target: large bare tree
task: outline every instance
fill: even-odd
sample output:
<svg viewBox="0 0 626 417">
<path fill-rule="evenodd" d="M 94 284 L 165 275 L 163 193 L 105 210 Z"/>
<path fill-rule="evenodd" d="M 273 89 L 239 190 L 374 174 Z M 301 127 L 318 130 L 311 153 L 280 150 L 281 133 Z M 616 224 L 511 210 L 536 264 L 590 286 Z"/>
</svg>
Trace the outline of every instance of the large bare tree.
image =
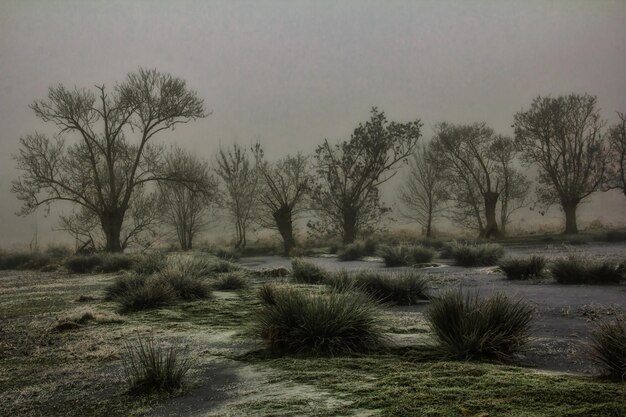
<svg viewBox="0 0 626 417">
<path fill-rule="evenodd" d="M 425 231 L 426 237 L 431 237 L 433 232 L 433 222 L 439 215 L 446 202 L 445 183 L 443 177 L 443 172 L 438 165 L 432 147 L 423 145 L 417 147 L 410 160 L 408 173 L 400 189 L 399 197 L 404 206 L 403 216 L 410 220 L 417 222 Z"/>
<path fill-rule="evenodd" d="M 188 182 L 184 185 L 169 181 L 163 181 L 159 183 L 161 198 L 161 213 L 164 223 L 174 229 L 181 249 L 185 251 L 193 249 L 193 242 L 196 235 L 204 229 L 210 222 L 208 215 L 210 211 L 217 204 L 218 186 L 217 181 L 211 173 L 208 162 L 200 159 L 192 153 L 176 147 L 171 150 L 165 157 L 164 171 L 171 176 L 186 178 Z"/>
<path fill-rule="evenodd" d="M 97 218 L 106 240 L 105 250 L 113 252 L 122 251 L 121 233 L 136 190 L 150 182 L 160 180 L 185 181 L 180 178 L 163 178 L 158 172 L 161 156 L 161 148 L 151 145 L 155 135 L 176 125 L 207 116 L 202 102 L 194 91 L 188 89 L 184 80 L 153 70 L 139 69 L 109 91 L 103 86 L 97 86 L 95 92 L 81 88 L 68 89 L 62 85 L 49 88 L 47 100 L 37 100 L 31 106 L 38 118 L 57 125 L 58 133 L 53 140 L 39 133 L 20 138 L 21 148 L 15 158 L 22 175 L 13 182 L 12 190 L 23 203 L 22 214 L 29 214 L 38 207 L 58 201 L 66 201 L 79 206 Z"/>
<path fill-rule="evenodd" d="M 565 214 L 565 233 L 572 234 L 578 233 L 576 215 L 577 206 L 599 188 L 605 179 L 606 153 L 602 131 L 604 123 L 596 106 L 597 100 L 595 96 L 571 94 L 567 96 L 551 97 L 538 97 L 534 99 L 529 109 L 518 112 L 514 117 L 514 127 L 517 141 L 522 150 L 522 158 L 525 163 L 539 167 L 537 194 L 540 202 L 548 206 L 559 202 Z"/>
<path fill-rule="evenodd" d="M 445 170 L 445 177 L 450 198 L 456 205 L 452 211 L 458 215 L 458 221 L 476 225 L 478 229 L 480 237 L 497 237 L 501 234 L 498 225 L 496 216 L 499 199 L 503 191 L 502 167 L 494 152 L 498 142 L 507 140 L 497 134 L 483 122 L 470 125 L 456 125 L 444 122 L 437 125 L 435 138 L 433 145 L 437 152 L 440 169 Z"/>
<path fill-rule="evenodd" d="M 294 156 L 289 155 L 274 162 L 265 161 L 260 146 L 256 146 L 256 150 L 259 172 L 261 176 L 261 185 L 259 195 L 260 208 L 259 213 L 259 221 L 262 226 L 278 230 L 283 241 L 284 252 L 287 257 L 292 248 L 296 246 L 296 242 L 294 234 L 294 223 L 298 216 L 307 208 L 303 202 L 310 187 L 312 179 L 309 170 L 309 162 L 307 157 L 299 153 Z"/>
<path fill-rule="evenodd" d="M 222 181 L 225 188 L 223 206 L 231 217 L 235 228 L 235 248 L 244 248 L 247 243 L 247 231 L 252 221 L 259 197 L 259 174 L 255 158 L 250 155 L 245 148 L 235 143 L 231 148 L 220 148 L 217 158 L 216 173 Z"/>
<path fill-rule="evenodd" d="M 340 233 L 344 243 L 352 243 L 361 232 L 380 225 L 382 216 L 389 209 L 381 204 L 379 197 L 379 186 L 387 181 L 395 175 L 399 164 L 412 154 L 421 135 L 422 123 L 418 120 L 406 123 L 388 122 L 384 113 L 373 107 L 370 120 L 359 125 L 352 134 L 350 140 L 331 145 L 326 139 L 317 149 L 315 155 L 315 166 L 318 176 L 311 193 L 312 205 L 318 216 L 318 222 L 309 222 L 309 226 L 314 230 L 321 233 Z"/>
<path fill-rule="evenodd" d="M 610 127 L 608 134 L 609 149 L 610 153 L 606 187 L 608 189 L 617 189 L 621 190 L 626 198 L 626 114 L 617 112 L 620 120 L 618 123 Z"/>
</svg>

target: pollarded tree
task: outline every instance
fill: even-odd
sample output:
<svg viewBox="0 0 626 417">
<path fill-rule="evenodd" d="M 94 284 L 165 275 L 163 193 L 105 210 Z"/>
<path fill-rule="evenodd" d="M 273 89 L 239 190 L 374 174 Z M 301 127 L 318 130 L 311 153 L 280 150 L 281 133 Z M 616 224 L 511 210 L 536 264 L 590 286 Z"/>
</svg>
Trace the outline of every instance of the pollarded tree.
<svg viewBox="0 0 626 417">
<path fill-rule="evenodd" d="M 310 187 L 312 179 L 309 170 L 308 158 L 299 153 L 294 156 L 289 155 L 273 163 L 263 160 L 263 154 L 261 148 L 257 145 L 256 149 L 258 170 L 261 176 L 261 185 L 259 195 L 260 208 L 259 213 L 259 222 L 262 226 L 278 230 L 283 241 L 284 252 L 287 257 L 292 248 L 296 246 L 296 241 L 294 235 L 294 222 L 297 218 L 306 208 L 304 201 L 306 194 Z"/>
<path fill-rule="evenodd" d="M 179 184 L 168 181 L 159 182 L 161 198 L 161 212 L 164 223 L 174 229 L 182 250 L 192 250 L 194 237 L 207 226 L 210 221 L 208 217 L 208 211 L 217 203 L 218 186 L 217 181 L 211 173 L 208 162 L 198 158 L 193 154 L 180 148 L 173 148 L 165 157 L 164 171 L 170 176 L 182 177 L 190 180 L 185 184 Z"/>
<path fill-rule="evenodd" d="M 315 155 L 315 167 L 318 175 L 318 179 L 311 192 L 312 205 L 318 216 L 319 221 L 308 223 L 312 229 L 321 233 L 340 233 L 344 243 L 352 243 L 359 233 L 379 225 L 382 217 L 388 210 L 380 201 L 378 187 L 396 174 L 399 164 L 412 154 L 421 135 L 422 123 L 418 120 L 406 123 L 388 122 L 383 112 L 373 108 L 371 112 L 371 119 L 357 127 L 352 134 L 350 140 L 333 145 L 326 140 L 317 149 Z"/>
<path fill-rule="evenodd" d="M 254 211 L 258 202 L 259 194 L 258 186 L 259 182 L 259 173 L 256 164 L 244 148 L 235 143 L 231 149 L 221 148 L 218 153 L 216 173 L 222 181 L 224 186 L 224 197 L 223 206 L 231 217 L 235 227 L 235 248 L 242 248 L 246 246 L 247 240 L 247 231 L 253 219 Z"/>
<path fill-rule="evenodd" d="M 609 166 L 607 174 L 607 180 L 606 189 L 621 189 L 626 198 L 626 115 L 622 113 L 617 113 L 620 121 L 609 129 L 608 135 L 609 149 L 610 153 L 609 158 Z"/>
<path fill-rule="evenodd" d="M 140 69 L 135 73 L 129 74 L 124 82 L 109 91 L 103 86 L 96 87 L 97 92 L 76 88 L 71 90 L 61 85 L 49 88 L 48 99 L 35 101 L 31 107 L 39 118 L 56 125 L 60 132 L 53 140 L 39 133 L 20 138 L 21 148 L 15 158 L 22 175 L 13 182 L 12 190 L 24 204 L 21 213 L 28 214 L 38 207 L 57 201 L 69 201 L 97 219 L 106 240 L 105 250 L 115 252 L 122 250 L 121 234 L 136 190 L 155 180 L 167 180 L 184 182 L 185 178 L 163 178 L 158 172 L 161 159 L 160 149 L 152 144 L 155 135 L 176 125 L 207 116 L 202 102 L 194 91 L 188 89 L 184 80 L 153 70 Z"/>
<path fill-rule="evenodd" d="M 451 200 L 455 201 L 459 206 L 454 209 L 477 224 L 480 237 L 500 237 L 496 216 L 498 202 L 503 190 L 502 166 L 496 157 L 497 144 L 506 139 L 498 135 L 484 123 L 477 123 L 470 125 L 455 125 L 443 122 L 436 125 L 436 134 L 433 145 L 437 152 L 439 167 L 445 171 L 445 175 Z M 482 208 L 479 214 L 479 203 Z"/>
<path fill-rule="evenodd" d="M 402 214 L 408 219 L 417 222 L 426 232 L 427 237 L 432 237 L 432 224 L 445 204 L 446 198 L 445 185 L 440 167 L 437 164 L 437 159 L 432 148 L 424 145 L 417 148 L 409 162 L 409 170 L 406 178 L 400 189 L 399 197 L 405 208 Z"/>
<path fill-rule="evenodd" d="M 534 99 L 529 110 L 517 112 L 514 117 L 514 125 L 517 142 L 522 151 L 522 160 L 529 165 L 536 165 L 539 169 L 537 194 L 540 202 L 548 206 L 559 202 L 565 214 L 565 233 L 574 234 L 578 232 L 576 217 L 577 206 L 600 187 L 604 180 L 607 154 L 604 145 L 602 130 L 604 123 L 596 106 L 597 98 L 587 94 L 583 95 L 572 94 L 554 98 L 540 96 Z"/>
</svg>

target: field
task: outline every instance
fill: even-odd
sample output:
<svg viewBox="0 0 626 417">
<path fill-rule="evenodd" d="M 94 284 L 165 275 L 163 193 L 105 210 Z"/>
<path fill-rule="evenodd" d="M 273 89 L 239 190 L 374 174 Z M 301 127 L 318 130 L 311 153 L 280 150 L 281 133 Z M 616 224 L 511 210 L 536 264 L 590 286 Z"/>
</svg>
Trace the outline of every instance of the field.
<svg viewBox="0 0 626 417">
<path fill-rule="evenodd" d="M 0 271 L 0 416 L 181 416 L 298 416 L 568 416 L 626 416 L 626 384 L 604 378 L 596 363 L 590 359 L 589 337 L 596 323 L 626 312 L 626 283 L 599 285 L 558 285 L 547 275 L 519 281 L 508 280 L 495 266 L 461 267 L 439 257 L 429 266 L 419 269 L 428 281 L 431 298 L 458 287 L 486 296 L 497 291 L 528 302 L 534 310 L 529 347 L 507 360 L 459 361 L 443 356 L 434 347 L 433 333 L 425 317 L 430 301 L 408 306 L 383 304 L 383 328 L 390 341 L 389 347 L 365 354 L 337 355 L 276 354 L 267 350 L 254 325 L 261 303 L 256 293 L 265 282 L 290 281 L 290 276 L 274 278 L 248 273 L 249 287 L 236 290 L 215 290 L 211 299 L 182 301 L 161 308 L 122 314 L 117 303 L 104 300 L 104 289 L 114 281 L 117 274 L 72 274 L 65 272 Z M 138 335 L 150 334 L 162 344 L 176 346 L 193 360 L 187 381 L 181 391 L 130 396 L 124 380 L 124 344 Z M 622 261 L 626 256 L 626 244 L 597 243 L 580 245 L 534 243 L 507 245 L 504 256 L 521 257 L 539 253 L 550 261 L 571 254 Z M 329 271 L 404 271 L 414 267 L 385 268 L 379 258 L 342 262 L 332 255 L 305 259 Z M 242 258 L 239 264 L 249 271 L 291 266 L 290 259 L 269 256 Z M 88 309 L 99 317 L 73 326 L 59 326 L 66 319 Z M 310 293 L 324 291 L 323 285 L 292 284 Z"/>
</svg>

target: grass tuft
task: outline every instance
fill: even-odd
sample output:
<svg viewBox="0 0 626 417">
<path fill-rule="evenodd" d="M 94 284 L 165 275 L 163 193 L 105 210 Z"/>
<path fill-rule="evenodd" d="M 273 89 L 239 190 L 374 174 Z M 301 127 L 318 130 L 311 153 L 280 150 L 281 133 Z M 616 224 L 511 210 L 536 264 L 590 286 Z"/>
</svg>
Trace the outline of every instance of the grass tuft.
<svg viewBox="0 0 626 417">
<path fill-rule="evenodd" d="M 502 256 L 504 251 L 501 245 L 489 243 L 487 244 L 455 244 L 450 245 L 451 257 L 455 260 L 455 265 L 468 267 L 473 266 L 488 266 L 495 265 Z"/>
<path fill-rule="evenodd" d="M 554 279 L 560 284 L 592 284 L 596 285 L 611 284 L 618 284 L 624 277 L 623 266 L 615 262 L 587 259 L 580 257 L 571 256 L 568 258 L 557 259 L 551 266 L 550 271 Z"/>
<path fill-rule="evenodd" d="M 259 333 L 270 349 L 284 353 L 327 354 L 331 355 L 368 352 L 382 347 L 386 340 L 380 323 L 381 313 L 376 303 L 369 297 L 359 292 L 308 292 L 296 289 L 285 291 L 274 291 L 271 303 L 265 303 L 258 312 L 257 322 Z"/>
<path fill-rule="evenodd" d="M 485 299 L 479 299 L 477 294 L 464 293 L 459 290 L 448 292 L 433 300 L 426 314 L 430 326 L 441 349 L 447 354 L 455 358 L 464 360 L 479 358 L 488 358 L 505 359 L 526 345 L 529 341 L 529 331 L 533 313 L 532 307 L 521 301 L 512 301 L 503 294 L 495 294 Z"/>
<path fill-rule="evenodd" d="M 591 348 L 593 360 L 600 365 L 605 372 L 612 378 L 619 381 L 626 381 L 626 317 L 616 317 L 615 322 L 600 322 L 591 337 Z"/>
<path fill-rule="evenodd" d="M 192 363 L 188 358 L 182 357 L 180 349 L 174 346 L 166 348 L 155 342 L 152 336 L 143 337 L 138 334 L 136 339 L 132 342 L 126 342 L 124 346 L 123 363 L 129 394 L 146 394 L 158 392 L 171 392 L 181 389 L 186 375 L 190 369 Z"/>
<path fill-rule="evenodd" d="M 522 280 L 540 276 L 546 265 L 546 259 L 540 256 L 532 256 L 529 258 L 513 258 L 505 259 L 499 262 L 498 266 L 506 275 L 509 280 Z"/>
<path fill-rule="evenodd" d="M 326 271 L 312 263 L 301 259 L 294 259 L 292 262 L 292 276 L 294 281 L 303 283 L 312 284 L 317 284 L 321 283 L 328 277 L 328 273 Z"/>
<path fill-rule="evenodd" d="M 365 241 L 359 241 L 351 243 L 346 245 L 342 248 L 338 250 L 338 259 L 341 261 L 349 261 L 356 260 L 360 259 L 365 256 L 369 256 L 375 254 L 377 246 L 376 242 L 372 240 L 367 240 Z"/>
<path fill-rule="evenodd" d="M 373 297 L 380 302 L 391 302 L 400 305 L 413 305 L 418 303 L 419 301 L 428 299 L 427 290 L 428 286 L 426 281 L 419 273 L 412 271 L 390 274 L 390 275 L 373 272 L 364 271 L 357 273 L 354 277 L 354 286 Z"/>
<path fill-rule="evenodd" d="M 431 262 L 435 255 L 436 254 L 434 250 L 420 245 L 414 246 L 382 246 L 378 252 L 387 267 L 408 266 L 423 263 Z"/>
<path fill-rule="evenodd" d="M 116 278 L 113 284 L 106 289 L 106 299 L 112 299 L 119 302 L 122 311 L 128 312 L 155 308 L 171 304 L 177 295 L 176 291 L 168 281 L 156 276 L 147 276 L 135 273 L 131 273 Z"/>
<path fill-rule="evenodd" d="M 217 290 L 235 290 L 244 289 L 249 286 L 249 281 L 247 275 L 244 271 L 236 271 L 234 272 L 230 272 L 224 273 L 219 275 L 213 285 L 213 288 Z"/>
</svg>

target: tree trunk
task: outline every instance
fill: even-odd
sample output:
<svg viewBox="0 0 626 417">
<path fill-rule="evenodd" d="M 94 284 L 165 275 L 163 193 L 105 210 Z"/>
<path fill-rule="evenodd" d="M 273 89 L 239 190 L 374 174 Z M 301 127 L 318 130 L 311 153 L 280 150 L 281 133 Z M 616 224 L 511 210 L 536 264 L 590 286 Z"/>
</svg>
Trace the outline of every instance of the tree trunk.
<svg viewBox="0 0 626 417">
<path fill-rule="evenodd" d="M 357 228 L 357 215 L 356 211 L 352 207 L 344 208 L 343 219 L 343 243 L 348 244 L 352 243 L 356 240 Z"/>
<path fill-rule="evenodd" d="M 285 256 L 289 256 L 290 251 L 296 246 L 296 243 L 293 234 L 292 211 L 290 207 L 286 205 L 282 205 L 278 210 L 276 210 L 273 214 L 277 227 L 282 238 L 283 239 L 284 253 Z"/>
<path fill-rule="evenodd" d="M 578 232 L 577 226 L 576 211 L 578 202 L 572 201 L 564 202 L 563 201 L 562 205 L 565 215 L 565 229 L 564 234 L 577 234 Z"/>
<path fill-rule="evenodd" d="M 500 235 L 498 228 L 496 217 L 496 208 L 499 194 L 494 192 L 488 192 L 484 194 L 485 211 L 486 225 L 482 233 L 482 237 L 486 238 L 499 237 Z"/>
<path fill-rule="evenodd" d="M 431 211 L 428 215 L 427 221 L 426 232 L 426 236 L 427 238 L 431 238 L 432 236 L 432 213 Z"/>
<path fill-rule="evenodd" d="M 122 210 L 114 210 L 112 211 L 103 213 L 100 219 L 102 228 L 105 235 L 106 241 L 105 252 L 122 252 L 123 250 L 120 237 L 124 217 Z"/>
</svg>

